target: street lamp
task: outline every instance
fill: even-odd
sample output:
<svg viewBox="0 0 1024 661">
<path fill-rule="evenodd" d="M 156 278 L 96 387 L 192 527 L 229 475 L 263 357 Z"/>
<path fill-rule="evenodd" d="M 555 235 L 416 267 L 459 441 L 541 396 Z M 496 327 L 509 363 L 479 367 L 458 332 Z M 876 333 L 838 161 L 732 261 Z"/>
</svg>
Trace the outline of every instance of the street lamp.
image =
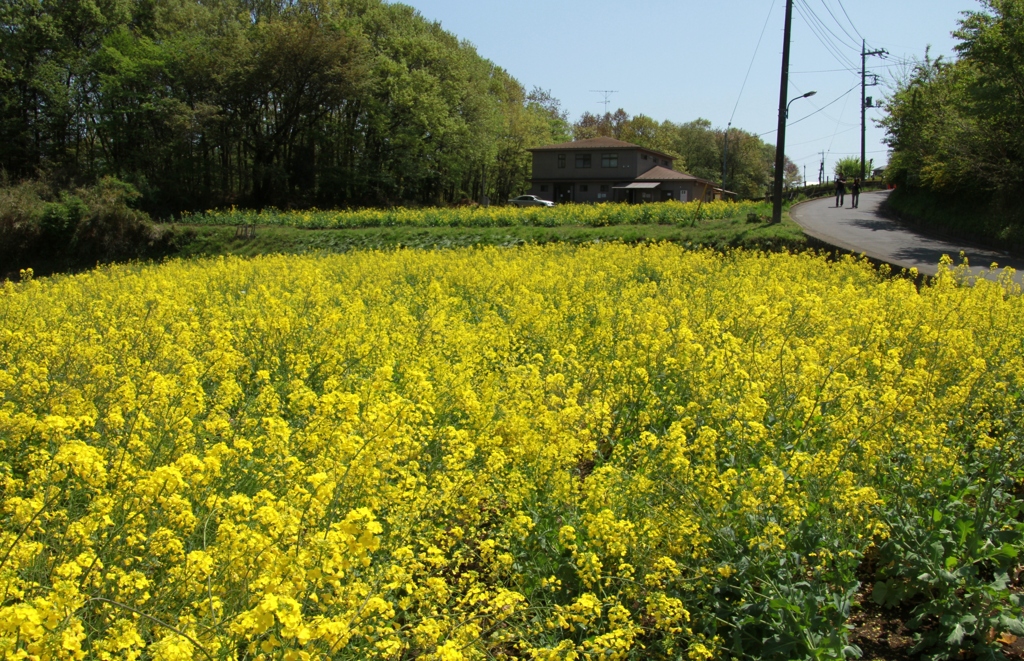
<svg viewBox="0 0 1024 661">
<path fill-rule="evenodd" d="M 793 101 L 815 95 L 817 91 L 811 91 L 793 99 L 786 103 L 783 110 L 783 104 L 785 100 L 785 90 L 788 83 L 788 52 L 785 52 L 784 59 L 782 91 L 779 108 L 780 112 L 776 151 L 775 176 L 773 196 L 773 207 L 772 222 L 777 223 L 781 221 L 782 211 L 782 200 L 784 173 L 785 157 L 784 153 L 785 147 L 785 133 L 789 112 L 789 108 Z M 789 15 L 791 11 L 789 3 L 787 3 L 787 28 L 789 21 Z M 787 43 L 788 41 L 788 28 L 787 30 Z"/>
<path fill-rule="evenodd" d="M 807 98 L 814 96 L 818 92 L 814 91 L 809 92 L 804 94 L 789 101 L 786 108 L 786 114 L 787 120 L 789 113 L 789 106 L 795 101 L 800 99 Z"/>
</svg>

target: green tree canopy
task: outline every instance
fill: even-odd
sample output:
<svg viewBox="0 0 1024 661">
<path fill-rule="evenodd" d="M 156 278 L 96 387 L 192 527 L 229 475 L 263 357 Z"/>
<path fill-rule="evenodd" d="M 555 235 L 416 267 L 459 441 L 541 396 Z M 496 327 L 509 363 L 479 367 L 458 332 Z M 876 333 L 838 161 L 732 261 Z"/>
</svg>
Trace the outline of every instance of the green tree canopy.
<svg viewBox="0 0 1024 661">
<path fill-rule="evenodd" d="M 900 81 L 887 103 L 888 116 L 881 121 L 887 132 L 887 142 L 892 151 L 886 176 L 899 185 L 933 192 L 981 197 L 991 194 L 1006 200 L 1018 199 L 1024 187 L 1024 0 L 982 0 L 982 11 L 966 12 L 955 35 L 958 40 L 956 61 L 932 60 L 927 53 L 904 80 Z"/>
<path fill-rule="evenodd" d="M 675 158 L 675 168 L 714 182 L 722 181 L 723 154 L 726 149 L 726 135 L 724 130 L 714 128 L 710 121 L 703 118 L 680 124 L 667 121 L 659 123 L 644 115 L 631 116 L 621 108 L 614 112 L 600 116 L 586 112 L 572 125 L 573 139 L 578 140 L 601 136 L 608 136 L 667 153 Z M 771 182 L 774 163 L 774 147 L 763 142 L 759 136 L 732 127 L 728 134 L 726 188 L 746 198 L 762 197 Z"/>
<path fill-rule="evenodd" d="M 845 157 L 837 161 L 834 167 L 834 173 L 837 177 L 842 176 L 851 181 L 856 178 L 860 178 L 861 174 L 861 162 L 859 157 L 850 156 L 852 157 Z M 865 168 L 869 174 L 873 168 L 873 159 L 869 159 L 865 164 Z"/>
<path fill-rule="evenodd" d="M 0 6 L 0 167 L 15 180 L 43 173 L 69 187 L 111 174 L 137 186 L 148 209 L 159 214 L 222 205 L 335 206 L 450 202 L 487 192 L 501 198 L 529 186 L 528 148 L 565 139 L 569 125 L 551 93 L 527 94 L 520 83 L 465 43 L 404 5 L 372 0 L 9 0 Z"/>
</svg>

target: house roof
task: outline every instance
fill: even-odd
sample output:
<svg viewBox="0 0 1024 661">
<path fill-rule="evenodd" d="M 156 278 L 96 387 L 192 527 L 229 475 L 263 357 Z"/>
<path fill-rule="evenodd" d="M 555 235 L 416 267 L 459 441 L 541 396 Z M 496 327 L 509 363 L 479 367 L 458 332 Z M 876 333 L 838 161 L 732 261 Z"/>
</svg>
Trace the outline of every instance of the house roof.
<svg viewBox="0 0 1024 661">
<path fill-rule="evenodd" d="M 554 144 L 533 148 L 526 150 L 531 152 L 546 151 L 582 150 L 597 149 L 634 149 L 646 151 L 667 159 L 674 160 L 675 157 L 657 150 L 630 143 L 609 137 L 598 137 L 583 140 Z"/>
<path fill-rule="evenodd" d="M 714 183 L 687 173 L 679 172 L 661 166 L 657 166 L 635 177 L 635 181 L 694 181 L 714 186 Z"/>
<path fill-rule="evenodd" d="M 653 189 L 658 187 L 661 182 L 633 182 L 623 186 L 614 186 L 613 189 Z"/>
</svg>

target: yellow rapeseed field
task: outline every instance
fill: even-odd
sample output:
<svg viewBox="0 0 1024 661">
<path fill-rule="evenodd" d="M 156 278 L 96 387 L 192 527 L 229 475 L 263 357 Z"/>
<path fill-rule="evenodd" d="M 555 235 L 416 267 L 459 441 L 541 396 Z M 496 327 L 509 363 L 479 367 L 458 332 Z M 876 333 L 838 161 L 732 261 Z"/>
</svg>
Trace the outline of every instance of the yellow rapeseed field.
<svg viewBox="0 0 1024 661">
<path fill-rule="evenodd" d="M 1024 305 L 1009 279 L 962 288 L 948 269 L 932 287 L 885 276 L 854 259 L 831 263 L 813 255 L 689 252 L 673 246 L 598 245 L 211 260 L 102 268 L 89 273 L 4 285 L 0 291 L 0 654 L 7 659 L 534 659 L 727 658 L 762 602 L 800 625 L 793 594 L 813 589 L 840 604 L 846 593 L 839 579 L 892 532 L 884 505 L 898 493 L 924 494 L 963 471 L 965 452 L 1020 456 L 1019 435 L 1004 433 L 1024 385 Z"/>
<path fill-rule="evenodd" d="M 259 212 L 247 209 L 211 210 L 182 216 L 181 221 L 190 224 L 211 225 L 238 225 L 242 224 L 275 225 L 312 229 L 336 229 L 370 227 L 458 227 L 563 226 L 567 225 L 604 226 L 647 224 L 692 224 L 699 220 L 734 218 L 744 218 L 749 214 L 771 216 L 771 203 L 749 201 L 735 202 L 718 200 L 708 203 L 698 201 L 684 202 L 673 201 L 639 205 L 622 203 L 588 204 L 564 204 L 549 208 L 540 207 L 490 206 L 444 207 L 338 210 L 309 209 L 300 211 L 285 211 L 269 208 Z"/>
</svg>

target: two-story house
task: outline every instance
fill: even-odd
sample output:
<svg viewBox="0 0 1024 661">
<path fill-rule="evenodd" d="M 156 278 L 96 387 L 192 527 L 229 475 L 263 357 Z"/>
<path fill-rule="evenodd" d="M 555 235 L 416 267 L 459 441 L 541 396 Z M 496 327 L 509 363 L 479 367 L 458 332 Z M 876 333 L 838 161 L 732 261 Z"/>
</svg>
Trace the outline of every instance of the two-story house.
<svg viewBox="0 0 1024 661">
<path fill-rule="evenodd" d="M 703 198 L 713 200 L 718 190 L 715 183 L 672 169 L 673 158 L 662 152 L 608 137 L 589 139 L 540 147 L 532 149 L 533 167 L 531 194 L 556 203 L 571 203 L 620 202 L 638 203 L 670 200 L 689 201 Z"/>
</svg>

